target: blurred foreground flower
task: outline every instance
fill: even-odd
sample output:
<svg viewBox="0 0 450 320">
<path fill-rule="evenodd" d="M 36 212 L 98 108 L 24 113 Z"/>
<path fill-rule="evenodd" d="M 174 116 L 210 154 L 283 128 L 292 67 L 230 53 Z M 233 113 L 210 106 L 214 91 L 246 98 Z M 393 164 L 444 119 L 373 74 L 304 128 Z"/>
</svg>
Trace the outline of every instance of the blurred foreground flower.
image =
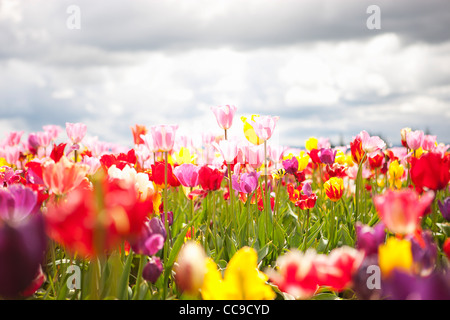
<svg viewBox="0 0 450 320">
<path fill-rule="evenodd" d="M 235 253 L 228 263 L 223 277 L 212 259 L 208 258 L 206 261 L 206 272 L 203 285 L 201 289 L 201 294 L 204 300 L 270 300 L 275 298 L 275 293 L 267 283 L 268 277 L 262 272 L 258 270 L 257 263 L 257 253 L 253 248 L 247 247 L 243 247 Z"/>
<path fill-rule="evenodd" d="M 373 201 L 378 214 L 381 219 L 389 230 L 394 233 L 402 234 L 402 235 L 414 233 L 418 227 L 421 219 L 428 211 L 434 198 L 434 192 L 429 192 L 424 194 L 420 197 L 413 189 L 403 189 L 401 190 L 387 190 L 384 194 L 374 197 Z"/>
<path fill-rule="evenodd" d="M 271 281 L 283 292 L 285 292 L 293 296 L 297 299 L 307 299 L 313 296 L 320 287 L 325 287 L 331 290 L 339 292 L 352 286 L 352 275 L 357 271 L 363 259 L 363 254 L 357 250 L 349 247 L 340 247 L 331 251 L 329 255 L 318 254 L 312 249 L 307 250 L 305 253 L 295 250 L 290 251 L 277 259 L 277 270 L 269 269 L 267 272 Z"/>
<path fill-rule="evenodd" d="M 28 295 L 33 293 L 42 283 L 40 275 L 40 265 L 44 262 L 45 252 L 47 244 L 44 221 L 40 211 L 34 211 L 37 198 L 36 194 L 32 190 L 22 186 L 12 186 L 10 190 L 1 188 L 0 202 L 0 297 L 7 298 L 17 298 L 21 295 Z"/>
<path fill-rule="evenodd" d="M 80 187 L 69 193 L 67 197 L 58 202 L 49 202 L 46 218 L 49 236 L 66 247 L 73 252 L 78 252 L 82 257 L 94 256 L 105 253 L 116 247 L 124 240 L 132 241 L 141 235 L 146 219 L 153 211 L 152 200 L 139 201 L 134 185 L 126 183 L 122 180 L 116 179 L 110 180 L 103 177 L 95 177 L 93 190 Z"/>
</svg>

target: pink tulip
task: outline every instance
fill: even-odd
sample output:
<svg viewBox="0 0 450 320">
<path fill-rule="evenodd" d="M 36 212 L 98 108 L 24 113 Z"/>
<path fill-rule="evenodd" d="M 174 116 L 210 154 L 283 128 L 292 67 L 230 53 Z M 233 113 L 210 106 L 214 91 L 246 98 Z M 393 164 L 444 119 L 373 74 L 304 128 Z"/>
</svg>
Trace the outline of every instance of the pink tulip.
<svg viewBox="0 0 450 320">
<path fill-rule="evenodd" d="M 251 145 L 249 144 L 242 147 L 245 158 L 245 161 L 254 169 L 256 169 L 260 167 L 263 163 L 265 154 L 264 153 L 264 148 L 260 145 Z"/>
<path fill-rule="evenodd" d="M 363 130 L 359 135 L 360 135 L 362 142 L 362 147 L 365 152 L 369 156 L 373 155 L 376 152 L 382 149 L 386 146 L 385 142 L 380 138 L 377 136 L 370 136 L 367 132 Z"/>
<path fill-rule="evenodd" d="M 49 146 L 50 142 L 51 142 L 52 138 L 50 134 L 50 133 L 43 131 L 45 132 L 38 132 L 36 133 L 37 137 L 37 139 L 39 146 L 44 147 L 44 148 L 48 146 Z"/>
<path fill-rule="evenodd" d="M 424 132 L 420 130 L 415 130 L 417 131 L 412 131 L 407 133 L 406 139 L 407 145 L 411 150 L 415 150 L 419 149 L 422 145 L 424 138 Z"/>
<path fill-rule="evenodd" d="M 20 150 L 18 146 L 13 146 L 5 145 L 0 151 L 0 156 L 4 158 L 9 164 L 16 165 L 18 160 L 19 160 L 20 154 Z"/>
<path fill-rule="evenodd" d="M 228 164 L 232 163 L 238 154 L 238 145 L 236 141 L 230 140 L 220 140 L 218 144 L 214 142 L 213 144 L 216 148 L 221 154 L 225 162 Z"/>
<path fill-rule="evenodd" d="M 74 143 L 72 144 L 76 144 L 80 143 L 86 134 L 87 130 L 87 126 L 85 124 L 81 123 L 70 123 L 66 122 L 66 132 L 69 138 Z"/>
<path fill-rule="evenodd" d="M 231 127 L 234 115 L 236 111 L 236 107 L 233 105 L 225 105 L 223 106 L 219 106 L 211 107 L 211 109 L 215 115 L 218 125 L 223 129 L 228 129 Z"/>
<path fill-rule="evenodd" d="M 424 138 L 422 144 L 422 148 L 427 151 L 431 151 L 436 148 L 436 142 L 437 136 L 428 135 L 424 135 Z"/>
<path fill-rule="evenodd" d="M 6 144 L 10 146 L 15 146 L 19 144 L 20 142 L 20 140 L 24 132 L 25 131 L 12 131 L 7 134 L 6 140 Z"/>
<path fill-rule="evenodd" d="M 152 126 L 151 129 L 152 136 L 155 149 L 160 152 L 170 152 L 173 148 L 175 140 L 175 135 L 179 125 L 158 125 L 156 126 Z"/>
<path fill-rule="evenodd" d="M 385 193 L 374 198 L 374 204 L 379 216 L 386 226 L 391 232 L 404 235 L 414 233 L 419 226 L 421 218 L 427 213 L 431 203 L 434 199 L 434 194 L 432 191 L 425 193 L 420 197 L 413 189 L 402 189 L 400 190 L 390 190 Z"/>
<path fill-rule="evenodd" d="M 182 185 L 186 187 L 196 187 L 199 183 L 199 171 L 200 167 L 197 166 L 192 164 L 183 164 L 174 168 L 173 171 L 174 174 Z"/>
<path fill-rule="evenodd" d="M 56 125 L 46 125 L 44 126 L 43 127 L 44 131 L 49 133 L 50 136 L 52 140 L 55 140 L 58 136 L 62 129 L 60 126 Z"/>
<path fill-rule="evenodd" d="M 279 118 L 278 116 L 256 116 L 258 117 L 253 117 L 249 122 L 249 123 L 253 128 L 256 134 L 260 140 L 265 141 L 266 141 L 271 138 L 272 134 L 273 134 L 276 124 Z"/>
</svg>

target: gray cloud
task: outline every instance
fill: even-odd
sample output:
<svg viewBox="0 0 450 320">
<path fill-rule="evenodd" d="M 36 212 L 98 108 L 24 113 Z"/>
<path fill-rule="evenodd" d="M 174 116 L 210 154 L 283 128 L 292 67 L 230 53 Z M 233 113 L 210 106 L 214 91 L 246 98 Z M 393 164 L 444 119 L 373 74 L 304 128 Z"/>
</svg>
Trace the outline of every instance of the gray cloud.
<svg viewBox="0 0 450 320">
<path fill-rule="evenodd" d="M 286 0 L 282 1 L 131 1 L 35 1 L 26 3 L 4 0 L 0 4 L 0 115 L 4 130 L 39 130 L 43 125 L 82 121 L 88 124 L 88 132 L 105 140 L 123 143 L 131 143 L 130 125 L 137 124 L 178 123 L 186 133 L 209 131 L 220 132 L 209 109 L 211 105 L 236 104 L 239 113 L 233 133 L 238 134 L 239 116 L 253 113 L 280 115 L 279 138 L 283 144 L 300 145 L 310 136 L 330 136 L 336 143 L 342 137 L 347 140 L 363 129 L 386 137 L 394 143 L 399 143 L 399 131 L 404 125 L 429 131 L 449 143 L 450 69 L 448 62 L 450 55 L 450 10 L 448 1 L 313 1 Z M 381 30 L 368 30 L 366 26 L 366 9 L 372 3 L 381 8 Z M 71 30 L 66 27 L 67 7 L 73 4 L 81 8 L 81 30 Z"/>
</svg>

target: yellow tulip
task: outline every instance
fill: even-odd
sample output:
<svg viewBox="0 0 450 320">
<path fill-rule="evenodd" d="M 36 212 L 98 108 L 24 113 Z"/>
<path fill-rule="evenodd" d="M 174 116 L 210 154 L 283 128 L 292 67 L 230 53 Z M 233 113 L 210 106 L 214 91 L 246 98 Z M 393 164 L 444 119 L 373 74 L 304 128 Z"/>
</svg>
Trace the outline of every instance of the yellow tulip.
<svg viewBox="0 0 450 320">
<path fill-rule="evenodd" d="M 300 154 L 297 158 L 299 166 L 298 171 L 303 171 L 307 166 L 309 162 L 310 158 L 310 157 L 306 152 L 302 150 L 301 152 L 300 150 Z"/>
<path fill-rule="evenodd" d="M 403 165 L 399 164 L 398 160 L 395 160 L 390 163 L 388 171 L 389 173 L 389 179 L 390 185 L 391 187 L 395 186 L 398 189 L 400 189 L 402 185 L 402 179 L 401 181 L 404 172 L 404 168 Z"/>
<path fill-rule="evenodd" d="M 244 130 L 244 134 L 248 141 L 253 144 L 255 145 L 259 145 L 265 142 L 257 136 L 255 131 L 252 125 L 248 122 L 246 117 L 242 116 L 241 119 L 243 121 L 244 125 L 243 130 Z M 255 117 L 259 117 L 261 115 L 257 115 L 255 114 L 251 116 L 251 120 L 254 121 Z"/>
<path fill-rule="evenodd" d="M 378 250 L 379 256 L 379 265 L 382 275 L 388 277 L 394 269 L 397 269 L 408 272 L 412 269 L 413 265 L 413 258 L 411 248 L 411 242 L 407 240 L 401 240 L 394 237 L 387 238 L 386 244 L 380 245 Z"/>
<path fill-rule="evenodd" d="M 311 151 L 313 149 L 317 149 L 318 145 L 318 139 L 314 137 L 310 137 L 310 138 L 306 140 L 305 145 L 306 149 L 309 151 Z"/>
<path fill-rule="evenodd" d="M 262 272 L 258 270 L 257 263 L 257 253 L 253 248 L 247 247 L 243 247 L 231 258 L 224 273 L 223 279 L 215 264 L 211 259 L 207 260 L 206 265 L 206 273 L 201 291 L 203 299 L 208 300 L 269 300 L 275 298 L 275 293 L 267 283 L 268 277 Z"/>
<path fill-rule="evenodd" d="M 192 155 L 189 149 L 185 147 L 181 147 L 179 151 L 176 153 L 174 153 L 174 157 L 176 162 L 179 164 L 187 164 L 192 163 L 190 164 L 195 164 L 196 154 L 194 154 Z"/>
</svg>

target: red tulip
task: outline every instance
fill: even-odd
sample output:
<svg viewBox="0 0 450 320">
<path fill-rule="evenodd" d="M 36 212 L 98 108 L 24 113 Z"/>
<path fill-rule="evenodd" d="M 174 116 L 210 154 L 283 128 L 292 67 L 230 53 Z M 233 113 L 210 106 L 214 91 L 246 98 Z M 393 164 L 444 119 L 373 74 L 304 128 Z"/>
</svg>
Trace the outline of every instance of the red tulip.
<svg viewBox="0 0 450 320">
<path fill-rule="evenodd" d="M 159 161 L 154 164 L 151 165 L 151 171 L 149 174 L 149 179 L 159 186 L 163 186 L 165 183 L 165 162 L 163 161 Z M 177 178 L 173 173 L 172 165 L 168 163 L 167 170 L 168 168 L 167 174 L 168 172 L 168 185 L 175 187 L 180 186 L 180 183 Z"/>
<path fill-rule="evenodd" d="M 424 154 L 419 158 L 412 158 L 411 165 L 411 179 L 418 191 L 422 192 L 424 188 L 436 191 L 444 189 L 448 185 L 450 178 L 450 156 L 443 157 L 438 153 L 429 152 Z"/>
<path fill-rule="evenodd" d="M 51 202 L 48 206 L 48 210 L 45 216 L 47 223 L 49 236 L 66 247 L 70 250 L 79 254 L 84 257 L 94 256 L 114 249 L 124 240 L 134 240 L 141 235 L 146 219 L 153 211 L 153 205 L 151 201 L 139 201 L 135 189 L 131 184 L 127 185 L 121 180 L 111 180 L 107 178 L 94 182 L 94 189 L 89 189 L 80 187 L 69 193 L 65 199 L 57 203 Z"/>
<path fill-rule="evenodd" d="M 224 177 L 224 173 L 218 169 L 216 168 L 212 168 L 209 166 L 205 165 L 200 168 L 199 173 L 199 183 L 203 190 L 208 191 L 214 191 L 220 189 L 222 181 Z"/>
</svg>

